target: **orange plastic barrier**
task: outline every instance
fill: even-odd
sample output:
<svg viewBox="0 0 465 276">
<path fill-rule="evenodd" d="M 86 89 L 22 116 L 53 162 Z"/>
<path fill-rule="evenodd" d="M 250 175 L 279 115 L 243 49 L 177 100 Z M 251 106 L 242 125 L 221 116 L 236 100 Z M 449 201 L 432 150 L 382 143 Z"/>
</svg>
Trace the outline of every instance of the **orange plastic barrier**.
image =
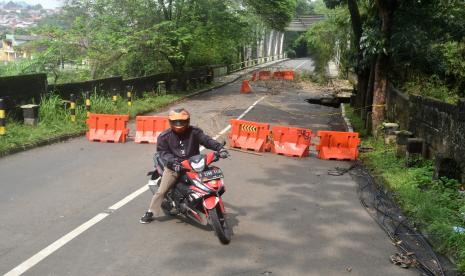
<svg viewBox="0 0 465 276">
<path fill-rule="evenodd" d="M 239 120 L 231 120 L 230 122 L 232 127 L 231 131 L 229 135 L 229 146 L 236 148 L 240 148 L 244 150 L 253 150 L 258 152 L 262 152 L 266 150 L 267 146 L 267 142 L 269 133 L 270 133 L 268 124 Z"/>
<path fill-rule="evenodd" d="M 282 71 L 284 81 L 285 80 L 294 80 L 294 71 Z"/>
<path fill-rule="evenodd" d="M 244 80 L 242 83 L 241 89 L 240 93 L 246 94 L 251 92 L 251 88 L 248 80 Z"/>
<path fill-rule="evenodd" d="M 169 121 L 167 117 L 157 116 L 136 116 L 136 128 L 135 143 L 145 143 L 156 144 L 158 136 L 164 131 L 169 128 L 170 128 Z"/>
<path fill-rule="evenodd" d="M 127 123 L 129 120 L 129 115 L 120 115 L 98 114 L 91 113 L 86 121 L 89 130 L 87 131 L 86 135 L 90 141 L 110 142 L 117 143 L 126 141 L 126 137 L 130 130 L 127 127 Z"/>
<path fill-rule="evenodd" d="M 269 71 L 260 71 L 259 74 L 259 80 L 269 80 L 271 76 L 271 72 Z"/>
<path fill-rule="evenodd" d="M 283 126 L 273 126 L 272 131 L 273 141 L 271 145 L 271 149 L 273 153 L 280 154 L 287 156 L 305 157 L 309 155 L 309 147 L 311 143 L 312 131 L 308 129 L 299 128 Z"/>
<path fill-rule="evenodd" d="M 255 70 L 252 75 L 252 77 L 251 81 L 256 81 L 257 79 L 257 73 Z"/>
<path fill-rule="evenodd" d="M 359 133 L 347 132 L 325 131 L 318 131 L 317 135 L 320 139 L 319 145 L 315 146 L 318 152 L 318 158 L 328 160 L 334 159 L 339 160 L 356 160 L 358 157 L 358 145 L 360 144 Z"/>
<path fill-rule="evenodd" d="M 279 80 L 284 78 L 284 73 L 281 71 L 275 71 L 273 74 L 273 79 Z"/>
</svg>

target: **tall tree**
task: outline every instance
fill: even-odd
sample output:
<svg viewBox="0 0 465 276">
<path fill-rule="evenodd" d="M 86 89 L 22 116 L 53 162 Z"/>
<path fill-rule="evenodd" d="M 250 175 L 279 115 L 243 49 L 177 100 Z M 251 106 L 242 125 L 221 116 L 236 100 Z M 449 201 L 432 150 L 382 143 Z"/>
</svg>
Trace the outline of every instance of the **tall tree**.
<svg viewBox="0 0 465 276">
<path fill-rule="evenodd" d="M 379 53 L 376 59 L 375 73 L 374 78 L 373 101 L 372 126 L 372 132 L 376 135 L 379 127 L 385 118 L 385 110 L 386 96 L 389 67 L 389 56 L 393 23 L 393 18 L 395 10 L 397 7 L 397 0 L 376 0 L 379 16 L 381 23 L 380 31 L 381 31 L 383 46 L 383 51 Z"/>
</svg>

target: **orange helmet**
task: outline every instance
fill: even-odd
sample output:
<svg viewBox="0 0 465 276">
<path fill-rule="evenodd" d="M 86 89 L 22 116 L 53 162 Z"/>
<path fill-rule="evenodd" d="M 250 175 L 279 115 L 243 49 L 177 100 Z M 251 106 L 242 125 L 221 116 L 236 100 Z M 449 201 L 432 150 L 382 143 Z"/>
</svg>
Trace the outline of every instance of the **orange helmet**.
<svg viewBox="0 0 465 276">
<path fill-rule="evenodd" d="M 186 109 L 182 108 L 177 108 L 179 109 L 174 109 L 170 111 L 168 117 L 170 124 L 171 128 L 175 133 L 180 134 L 184 133 L 189 127 L 190 123 L 190 115 L 188 111 Z"/>
</svg>

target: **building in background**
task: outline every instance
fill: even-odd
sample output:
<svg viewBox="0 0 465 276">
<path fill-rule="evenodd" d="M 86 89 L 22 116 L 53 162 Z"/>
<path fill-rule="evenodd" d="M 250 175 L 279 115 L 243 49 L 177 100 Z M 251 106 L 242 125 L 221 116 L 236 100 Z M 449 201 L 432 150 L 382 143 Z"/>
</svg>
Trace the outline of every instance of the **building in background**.
<svg viewBox="0 0 465 276">
<path fill-rule="evenodd" d="M 0 48 L 0 62 L 6 62 L 15 61 L 19 59 L 32 59 L 32 52 L 28 48 L 22 46 L 27 46 L 27 44 L 32 42 L 41 38 L 40 36 L 22 35 L 17 35 L 7 34 L 5 37 L 1 39 Z"/>
</svg>

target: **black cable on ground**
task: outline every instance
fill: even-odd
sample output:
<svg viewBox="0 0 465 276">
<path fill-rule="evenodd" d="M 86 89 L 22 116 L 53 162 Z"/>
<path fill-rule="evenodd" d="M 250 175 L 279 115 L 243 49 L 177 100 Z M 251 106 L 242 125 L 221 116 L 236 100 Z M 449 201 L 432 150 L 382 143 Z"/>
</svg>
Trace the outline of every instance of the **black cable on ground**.
<svg viewBox="0 0 465 276">
<path fill-rule="evenodd" d="M 398 231 L 400 226 L 403 225 L 408 232 L 416 232 L 409 226 L 404 222 L 406 220 L 398 221 L 393 217 L 382 210 L 378 205 L 385 205 L 382 203 L 380 203 L 379 196 L 377 196 L 378 200 L 376 206 L 373 207 L 377 212 L 383 216 L 381 222 L 370 213 L 370 214 L 380 226 L 388 235 L 395 245 L 401 249 L 405 254 L 413 251 L 409 250 L 400 244 L 405 242 L 399 239 L 398 240 L 399 233 Z M 421 243 L 430 253 L 433 257 L 433 259 L 438 267 L 438 273 L 435 272 L 435 269 L 431 269 L 428 265 L 424 264 L 421 260 L 417 259 L 418 264 L 420 265 L 422 269 L 430 275 L 444 275 L 444 273 L 437 258 L 437 257 L 430 247 L 428 243 L 424 240 L 421 234 L 416 235 L 420 240 L 421 238 Z M 393 224 L 397 222 L 398 223 L 393 233 L 386 225 L 389 218 Z M 368 204 L 361 197 L 362 205 L 369 207 Z"/>
<path fill-rule="evenodd" d="M 359 186 L 357 190 L 361 205 L 366 209 L 368 213 L 375 221 L 386 233 L 393 243 L 406 255 L 412 255 L 412 251 L 416 257 L 417 268 L 428 275 L 439 276 L 444 276 L 445 274 L 437 256 L 424 236 L 409 225 L 407 220 L 404 216 L 399 220 L 400 216 L 394 214 L 401 214 L 400 209 L 396 206 L 388 195 L 378 187 L 372 177 L 359 162 L 355 162 L 352 166 L 347 169 L 338 168 L 327 172 L 331 175 L 342 175 L 350 171 L 350 175 L 361 177 L 366 179 L 368 183 Z M 371 207 L 363 197 L 363 193 L 373 194 L 373 202 Z M 400 239 L 403 234 L 412 237 L 416 246 L 409 245 L 409 241 Z M 379 215 L 377 216 L 368 210 L 372 209 Z M 426 254 L 429 258 L 418 258 Z M 352 171 L 354 168 L 358 169 L 358 173 Z M 417 250 L 419 248 L 423 249 L 427 252 Z M 372 192 L 367 188 L 373 188 Z M 426 263 L 431 261 L 432 265 Z M 402 233 L 402 228 L 405 230 Z"/>
</svg>

